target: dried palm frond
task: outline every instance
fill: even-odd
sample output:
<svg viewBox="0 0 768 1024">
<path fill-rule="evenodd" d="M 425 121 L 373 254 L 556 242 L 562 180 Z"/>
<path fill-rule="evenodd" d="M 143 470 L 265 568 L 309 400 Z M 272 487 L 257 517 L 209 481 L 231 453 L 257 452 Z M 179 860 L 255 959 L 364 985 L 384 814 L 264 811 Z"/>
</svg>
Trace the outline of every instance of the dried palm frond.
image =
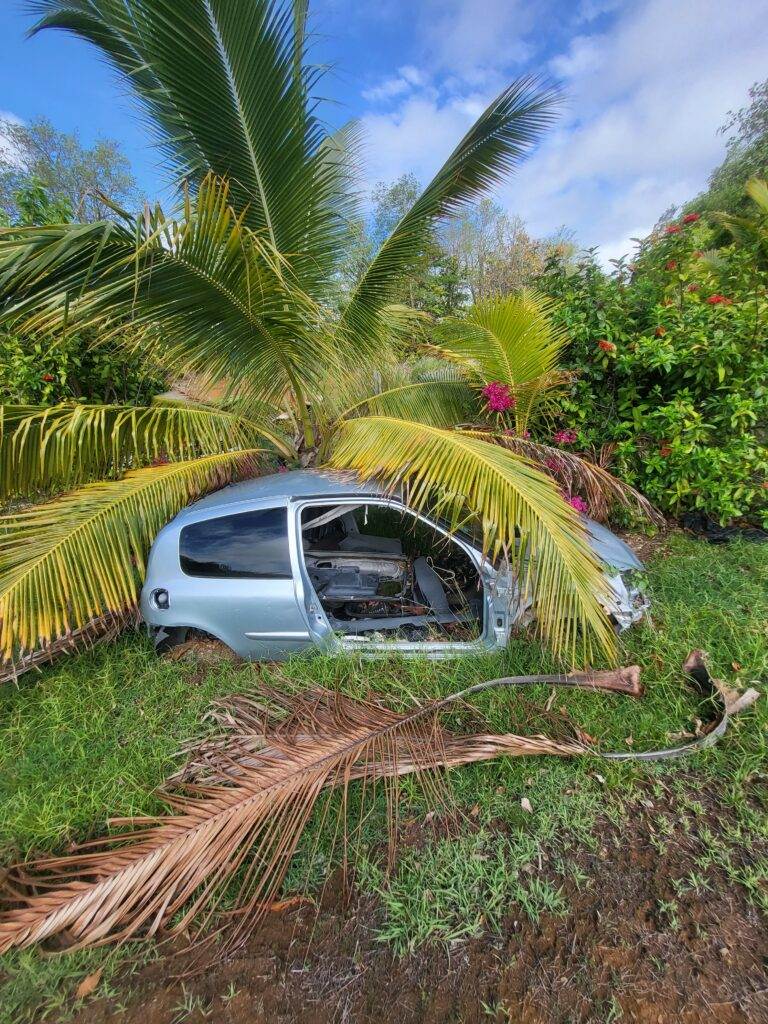
<svg viewBox="0 0 768 1024">
<path fill-rule="evenodd" d="M 580 492 L 587 501 L 592 517 L 604 521 L 613 503 L 635 511 L 658 526 L 665 524 L 664 518 L 648 499 L 630 485 L 611 474 L 603 463 L 608 457 L 608 453 L 600 452 L 600 463 L 594 463 L 575 453 L 513 435 L 494 435 L 497 442 L 506 448 L 544 468 L 569 492 Z"/>
<path fill-rule="evenodd" d="M 442 775 L 424 770 L 511 755 L 547 753 L 562 756 L 587 753 L 589 749 L 577 741 L 555 742 L 542 737 L 452 735 L 439 726 L 439 714 L 447 705 L 491 686 L 546 682 L 639 693 L 638 668 L 592 675 L 519 677 L 488 682 L 407 712 L 394 712 L 375 699 L 360 700 L 318 689 L 290 696 L 266 690 L 259 701 L 242 698 L 232 704 L 231 718 L 258 741 L 215 747 L 215 756 L 164 796 L 172 812 L 165 817 L 114 819 L 111 824 L 130 827 L 133 831 L 84 844 L 73 854 L 18 866 L 7 874 L 12 907 L 0 920 L 0 953 L 59 935 L 73 949 L 166 932 L 189 931 L 194 941 L 221 911 L 227 888 L 237 873 L 239 882 L 234 910 L 223 916 L 231 921 L 225 948 L 239 944 L 264 916 L 277 892 L 309 818 L 323 790 L 342 788 L 342 814 L 350 781 L 384 785 L 388 799 L 390 827 L 394 827 L 398 776 L 419 771 L 434 803 L 444 803 L 447 793 Z M 264 709 L 264 701 L 284 715 L 281 722 Z"/>
</svg>

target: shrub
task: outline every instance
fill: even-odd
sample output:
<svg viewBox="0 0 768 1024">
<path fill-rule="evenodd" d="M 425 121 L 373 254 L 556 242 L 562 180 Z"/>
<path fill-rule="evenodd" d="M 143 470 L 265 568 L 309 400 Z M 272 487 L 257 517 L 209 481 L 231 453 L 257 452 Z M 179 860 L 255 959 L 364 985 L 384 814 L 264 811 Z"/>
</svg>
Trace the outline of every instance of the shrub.
<svg viewBox="0 0 768 1024">
<path fill-rule="evenodd" d="M 146 355 L 134 354 L 117 342 L 98 342 L 93 332 L 73 332 L 51 339 L 39 340 L 0 331 L 0 402 L 13 404 L 46 405 L 69 401 L 94 401 L 112 403 L 144 404 L 165 388 L 163 376 L 155 367 L 147 363 Z"/>
<path fill-rule="evenodd" d="M 571 335 L 570 361 L 576 375 L 570 394 L 562 404 L 562 418 L 579 430 L 580 439 L 596 448 L 611 442 L 618 471 L 669 514 L 699 510 L 723 522 L 743 516 L 768 522 L 768 453 L 764 442 L 768 411 L 768 352 L 764 343 L 768 318 L 768 275 L 759 268 L 754 250 L 730 246 L 707 253 L 715 231 L 702 217 L 689 216 L 643 241 L 633 262 L 617 261 L 610 276 L 599 270 L 594 252 L 588 252 L 571 267 L 553 257 L 538 285 L 560 302 L 557 315 Z"/>
</svg>

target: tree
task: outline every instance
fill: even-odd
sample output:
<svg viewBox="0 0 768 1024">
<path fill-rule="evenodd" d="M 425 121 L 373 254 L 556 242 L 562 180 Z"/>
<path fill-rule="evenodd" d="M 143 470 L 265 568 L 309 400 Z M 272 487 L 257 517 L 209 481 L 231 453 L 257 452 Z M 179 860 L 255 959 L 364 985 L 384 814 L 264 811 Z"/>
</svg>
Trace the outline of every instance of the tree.
<svg viewBox="0 0 768 1024">
<path fill-rule="evenodd" d="M 479 302 L 493 295 L 505 295 L 530 285 L 534 277 L 543 267 L 545 246 L 529 236 L 521 218 L 507 215 L 500 206 L 485 198 L 474 205 L 466 208 L 446 225 L 442 232 L 443 244 L 456 263 L 459 275 L 465 284 L 473 302 Z"/>
<path fill-rule="evenodd" d="M 483 530 L 489 554 L 510 551 L 523 587 L 532 589 L 539 624 L 557 652 L 572 657 L 613 649 L 612 633 L 600 605 L 603 579 L 578 518 L 550 478 L 492 439 L 454 429 L 466 384 L 444 379 L 415 380 L 382 387 L 396 372 L 392 343 L 422 315 L 391 302 L 439 222 L 471 203 L 519 162 L 553 119 L 560 94 L 533 78 L 518 79 L 493 101 L 386 238 L 337 315 L 332 306 L 350 223 L 358 216 L 352 170 L 357 131 L 352 126 L 329 135 L 315 110 L 319 68 L 308 61 L 304 33 L 306 4 L 266 0 L 102 0 L 34 0 L 43 17 L 35 29 L 64 28 L 97 45 L 136 95 L 180 188 L 179 206 L 171 213 L 148 207 L 140 217 L 12 230 L 0 238 L 0 320 L 42 337 L 70 322 L 103 330 L 129 321 L 139 337 L 154 339 L 154 351 L 169 372 L 219 384 L 220 404 L 5 408 L 0 474 L 7 495 L 28 496 L 64 489 L 69 493 L 0 522 L 0 645 L 5 659 L 16 659 L 36 646 L 67 642 L 73 631 L 132 607 L 146 550 L 158 528 L 193 496 L 254 470 L 266 447 L 305 464 L 324 463 L 406 487 L 415 507 L 436 507 L 454 527 L 472 517 Z"/>
<path fill-rule="evenodd" d="M 52 202 L 69 211 L 68 220 L 75 216 L 82 222 L 98 221 L 113 215 L 110 207 L 99 196 L 106 196 L 111 202 L 123 207 L 134 205 L 137 197 L 136 184 L 127 158 L 121 151 L 118 143 L 111 140 L 98 140 L 93 147 L 84 147 L 77 134 L 59 131 L 46 118 L 38 118 L 27 124 L 6 120 L 0 121 L 0 135 L 4 142 L 0 154 L 0 207 L 11 222 L 24 222 L 24 211 L 19 205 L 19 196 L 31 186 L 41 188 Z"/>
<path fill-rule="evenodd" d="M 753 85 L 749 91 L 749 104 L 730 114 L 720 130 L 721 134 L 728 136 L 726 157 L 710 176 L 707 190 L 687 205 L 686 211 L 708 211 L 750 215 L 750 205 L 744 189 L 749 178 L 768 176 L 768 79 Z"/>
</svg>

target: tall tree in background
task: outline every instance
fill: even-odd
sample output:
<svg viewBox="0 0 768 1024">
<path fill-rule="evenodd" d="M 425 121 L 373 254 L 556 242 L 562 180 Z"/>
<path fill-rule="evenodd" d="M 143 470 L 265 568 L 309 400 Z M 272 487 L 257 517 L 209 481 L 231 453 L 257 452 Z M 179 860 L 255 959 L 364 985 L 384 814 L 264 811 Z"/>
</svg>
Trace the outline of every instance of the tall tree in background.
<svg viewBox="0 0 768 1024">
<path fill-rule="evenodd" d="M 751 215 L 751 202 L 745 191 L 745 185 L 748 179 L 755 177 L 768 178 L 768 79 L 753 85 L 748 92 L 749 103 L 737 111 L 731 112 L 719 132 L 728 137 L 726 158 L 711 174 L 707 190 L 685 207 L 700 212 L 707 211 Z"/>
<path fill-rule="evenodd" d="M 521 217 L 507 215 L 500 206 L 486 197 L 476 204 L 463 210 L 446 224 L 441 233 L 441 242 L 456 265 L 459 277 L 466 287 L 474 304 L 495 295 L 508 295 L 530 285 L 533 279 L 542 270 L 547 246 L 529 235 Z"/>
<path fill-rule="evenodd" d="M 83 222 L 94 222 L 111 216 L 112 212 L 99 196 L 104 195 L 112 202 L 123 208 L 134 206 L 138 200 L 136 184 L 127 158 L 121 151 L 118 143 L 107 139 L 98 141 L 91 147 L 83 146 L 77 133 L 67 133 L 56 129 L 47 118 L 38 118 L 27 124 L 0 119 L 0 208 L 12 224 L 25 222 L 17 197 L 34 184 L 43 189 L 49 201 L 69 209 L 71 217 Z"/>
</svg>

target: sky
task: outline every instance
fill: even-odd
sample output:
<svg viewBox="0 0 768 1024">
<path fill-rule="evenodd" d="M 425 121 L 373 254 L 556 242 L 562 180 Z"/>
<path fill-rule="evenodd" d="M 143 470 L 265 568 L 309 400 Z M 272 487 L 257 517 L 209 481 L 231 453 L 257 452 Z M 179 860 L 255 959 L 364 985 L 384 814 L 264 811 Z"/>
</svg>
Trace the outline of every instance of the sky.
<svg viewBox="0 0 768 1024">
<path fill-rule="evenodd" d="M 746 104 L 748 86 L 768 76 L 768 0 L 458 0 L 314 0 L 311 17 L 314 58 L 330 67 L 322 85 L 326 117 L 333 126 L 358 117 L 365 127 L 364 184 L 368 187 L 410 171 L 426 183 L 486 104 L 516 75 L 540 72 L 562 82 L 567 99 L 561 118 L 530 158 L 494 195 L 506 210 L 523 218 L 534 235 L 544 237 L 566 227 L 584 247 L 599 246 L 603 262 L 631 251 L 631 238 L 646 234 L 668 206 L 683 203 L 699 192 L 726 149 L 718 129 L 730 111 Z M 119 81 L 89 46 L 61 33 L 47 32 L 28 41 L 24 36 L 31 22 L 18 0 L 1 0 L 0 112 L 25 121 L 44 114 L 60 129 L 78 131 L 86 144 L 102 136 L 117 139 L 128 155 L 143 193 L 167 200 L 168 186 L 156 167 L 156 157 Z"/>
</svg>

